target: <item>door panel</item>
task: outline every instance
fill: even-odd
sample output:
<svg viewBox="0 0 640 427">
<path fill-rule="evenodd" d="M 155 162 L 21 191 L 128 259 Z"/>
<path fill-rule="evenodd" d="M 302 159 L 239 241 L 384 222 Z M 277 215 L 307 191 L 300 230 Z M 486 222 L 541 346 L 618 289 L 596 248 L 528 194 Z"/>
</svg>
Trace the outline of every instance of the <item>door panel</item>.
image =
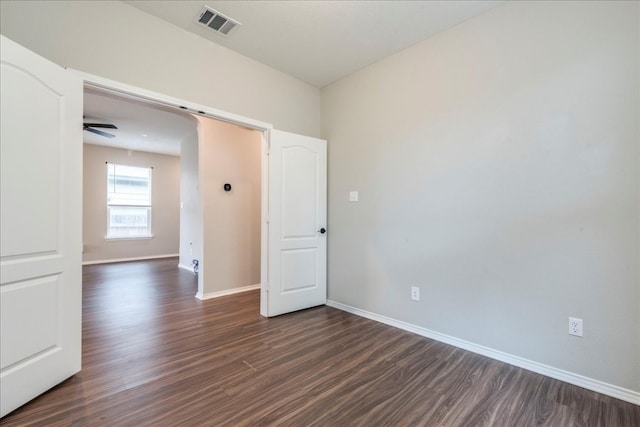
<svg viewBox="0 0 640 427">
<path fill-rule="evenodd" d="M 269 215 L 268 234 L 269 238 L 268 299 L 268 316 L 273 316 L 326 303 L 326 234 L 320 232 L 320 228 L 326 228 L 326 141 L 274 130 L 270 136 L 269 173 Z"/>
<path fill-rule="evenodd" d="M 0 301 L 1 319 L 0 332 L 3 338 L 0 356 L 2 369 L 14 364 L 31 356 L 56 346 L 56 332 L 58 328 L 58 311 L 57 302 L 59 297 L 58 288 L 58 275 L 23 281 L 0 287 Z M 15 334 L 11 331 L 18 324 L 20 328 L 20 334 Z M 31 311 L 38 312 L 38 317 L 32 315 Z M 28 340 L 23 338 L 29 336 Z"/>
<path fill-rule="evenodd" d="M 318 285 L 316 276 L 318 252 L 317 248 L 306 248 L 304 249 L 291 249 L 282 251 L 282 274 L 281 293 L 286 294 L 291 292 L 307 290 L 316 288 Z"/>
<path fill-rule="evenodd" d="M 60 180 L 58 156 L 59 147 L 51 139 L 51 135 L 60 135 L 61 125 L 59 117 L 61 113 L 60 97 L 55 88 L 45 85 L 24 70 L 2 62 L 2 139 L 10 138 L 14 141 L 28 141 L 28 144 L 10 143 L 2 143 L 2 176 L 11 177 L 12 181 L 2 188 L 2 234 L 1 250 L 2 256 L 24 255 L 29 253 L 58 252 L 59 180 Z M 16 102 L 11 98 L 19 97 L 25 100 L 39 100 L 29 104 L 30 115 L 37 119 L 37 124 L 30 122 L 30 117 L 23 117 L 24 112 L 12 107 Z M 30 159 L 21 163 L 14 159 Z M 25 234 L 23 230 L 27 228 L 30 232 Z M 16 88 L 20 88 L 20 93 L 15 93 Z"/>
<path fill-rule="evenodd" d="M 81 291 L 82 111 L 82 81 L 74 75 L 1 36 L 0 61 L 1 98 L 0 179 L 0 233 L 2 237 L 0 255 L 0 417 L 4 415 L 79 371 L 81 362 Z"/>
<path fill-rule="evenodd" d="M 317 196 L 318 154 L 306 147 L 293 146 L 283 148 L 282 153 L 283 176 L 282 181 L 283 188 L 282 195 L 282 230 L 283 238 L 315 238 L 317 229 Z"/>
</svg>

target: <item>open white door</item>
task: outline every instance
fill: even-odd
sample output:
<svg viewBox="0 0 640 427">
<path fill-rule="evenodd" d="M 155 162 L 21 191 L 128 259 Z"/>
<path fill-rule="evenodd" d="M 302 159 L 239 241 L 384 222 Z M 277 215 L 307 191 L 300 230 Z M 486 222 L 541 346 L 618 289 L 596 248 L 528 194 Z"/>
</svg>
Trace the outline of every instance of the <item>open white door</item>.
<svg viewBox="0 0 640 427">
<path fill-rule="evenodd" d="M 1 105 L 0 176 L 1 195 L 0 210 L 1 229 L 0 276 L 0 417 L 6 414 L 79 371 L 81 366 L 81 330 L 82 140 L 82 81 L 76 76 L 2 36 L 0 54 Z"/>
<path fill-rule="evenodd" d="M 326 226 L 327 181 L 326 170 L 327 150 L 326 141 L 280 131 L 272 130 L 270 136 L 268 199 L 268 239 L 269 243 L 268 262 L 267 316 L 274 316 L 326 303 L 326 247 L 327 241 Z"/>
</svg>

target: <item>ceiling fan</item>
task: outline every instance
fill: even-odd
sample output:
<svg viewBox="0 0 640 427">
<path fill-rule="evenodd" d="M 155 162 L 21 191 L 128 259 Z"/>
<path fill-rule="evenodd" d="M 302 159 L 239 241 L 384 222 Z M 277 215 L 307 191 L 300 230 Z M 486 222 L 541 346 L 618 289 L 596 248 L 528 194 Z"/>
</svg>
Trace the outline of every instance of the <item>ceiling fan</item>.
<svg viewBox="0 0 640 427">
<path fill-rule="evenodd" d="M 116 125 L 104 123 L 83 123 L 83 130 L 90 132 L 109 138 L 113 138 L 116 136 L 113 134 L 96 129 L 97 128 L 118 129 Z"/>
</svg>

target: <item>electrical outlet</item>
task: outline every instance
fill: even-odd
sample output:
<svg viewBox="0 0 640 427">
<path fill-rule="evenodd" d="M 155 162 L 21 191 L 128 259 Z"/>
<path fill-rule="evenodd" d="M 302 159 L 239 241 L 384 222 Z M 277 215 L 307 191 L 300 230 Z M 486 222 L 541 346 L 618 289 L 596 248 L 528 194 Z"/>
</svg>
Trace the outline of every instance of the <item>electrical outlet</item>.
<svg viewBox="0 0 640 427">
<path fill-rule="evenodd" d="M 569 317 L 569 334 L 574 336 L 583 337 L 583 320 L 578 318 Z"/>
<path fill-rule="evenodd" d="M 411 294 L 410 296 L 411 300 L 416 301 L 420 301 L 420 291 L 419 287 L 413 286 L 411 288 Z"/>
</svg>

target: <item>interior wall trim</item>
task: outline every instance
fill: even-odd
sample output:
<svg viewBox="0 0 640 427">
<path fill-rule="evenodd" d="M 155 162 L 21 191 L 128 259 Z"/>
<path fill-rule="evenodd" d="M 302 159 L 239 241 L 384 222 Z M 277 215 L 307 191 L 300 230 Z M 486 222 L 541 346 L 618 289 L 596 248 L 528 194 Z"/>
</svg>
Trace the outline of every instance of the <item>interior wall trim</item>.
<svg viewBox="0 0 640 427">
<path fill-rule="evenodd" d="M 246 117 L 188 101 L 166 95 L 124 83 L 88 73 L 71 68 L 66 69 L 76 75 L 84 81 L 84 85 L 109 92 L 117 92 L 120 96 L 125 95 L 133 96 L 134 99 L 142 99 L 148 102 L 169 107 L 193 114 L 204 116 L 250 128 L 262 131 L 269 131 L 273 129 L 273 125 Z"/>
<path fill-rule="evenodd" d="M 180 263 L 178 265 L 179 268 L 187 270 L 191 272 L 192 273 L 194 273 L 193 268 L 193 266 L 188 265 Z"/>
<path fill-rule="evenodd" d="M 415 325 L 364 310 L 332 300 L 327 300 L 327 305 L 334 308 L 372 320 L 410 332 L 478 354 L 555 379 L 612 397 L 640 406 L 640 392 L 627 389 L 574 373 L 543 364 L 517 356 L 444 334 Z"/>
<path fill-rule="evenodd" d="M 259 289 L 261 288 L 261 284 L 257 284 L 255 285 L 251 285 L 243 287 L 235 288 L 219 291 L 203 294 L 199 292 L 195 296 L 197 299 L 204 300 L 235 294 L 249 291 Z"/>
<path fill-rule="evenodd" d="M 164 255 L 147 256 L 126 258 L 110 259 L 99 260 L 85 261 L 82 262 L 82 265 L 87 265 L 102 264 L 122 262 L 135 261 L 156 259 L 169 258 L 174 257 L 178 257 L 180 254 L 162 254 Z"/>
</svg>

